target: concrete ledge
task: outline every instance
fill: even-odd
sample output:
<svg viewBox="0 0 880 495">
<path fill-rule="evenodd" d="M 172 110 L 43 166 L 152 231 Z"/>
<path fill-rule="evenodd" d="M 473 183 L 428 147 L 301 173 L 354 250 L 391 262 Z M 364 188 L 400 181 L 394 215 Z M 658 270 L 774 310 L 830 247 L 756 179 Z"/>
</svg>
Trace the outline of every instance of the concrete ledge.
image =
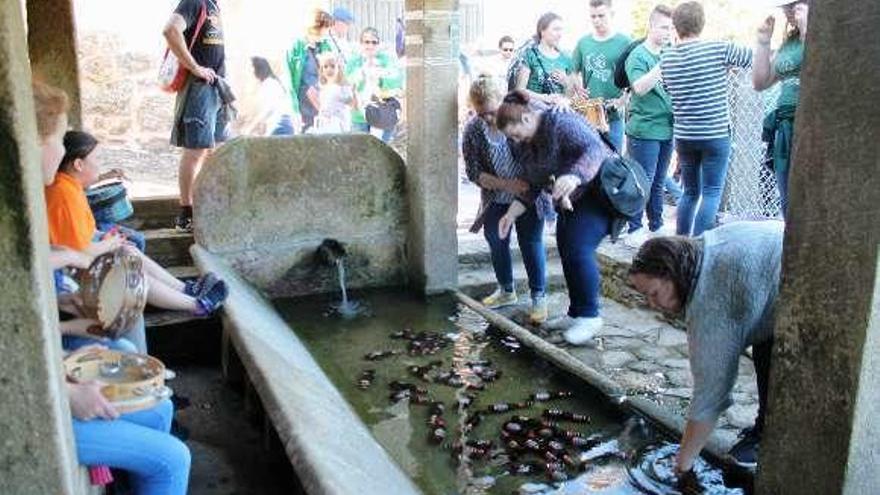
<svg viewBox="0 0 880 495">
<path fill-rule="evenodd" d="M 226 330 L 249 376 L 294 468 L 307 492 L 311 494 L 417 494 L 419 490 L 375 440 L 296 335 L 257 291 L 247 284 L 223 261 L 199 246 L 193 246 L 192 254 L 198 267 L 203 271 L 214 271 L 229 284 L 230 294 L 224 308 Z"/>
</svg>

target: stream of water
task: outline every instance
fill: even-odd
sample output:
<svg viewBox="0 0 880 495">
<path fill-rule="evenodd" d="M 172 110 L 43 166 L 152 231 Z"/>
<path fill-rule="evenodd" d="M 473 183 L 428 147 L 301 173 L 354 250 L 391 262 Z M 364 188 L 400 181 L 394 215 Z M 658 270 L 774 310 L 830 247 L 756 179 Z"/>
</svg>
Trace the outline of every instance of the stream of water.
<svg viewBox="0 0 880 495">
<path fill-rule="evenodd" d="M 553 494 L 597 493 L 607 495 L 701 493 L 716 495 L 741 494 L 740 490 L 725 487 L 720 471 L 701 461 L 691 485 L 679 485 L 670 471 L 677 445 L 671 444 L 641 418 L 627 417 L 595 391 L 531 353 L 516 340 L 493 331 L 482 317 L 444 296 L 426 301 L 401 292 L 375 292 L 359 296 L 358 317 L 339 318 L 340 310 L 329 311 L 326 297 L 277 301 L 275 305 L 387 452 L 426 494 L 475 494 L 490 493 Z M 342 306 L 351 305 L 344 290 Z"/>
</svg>

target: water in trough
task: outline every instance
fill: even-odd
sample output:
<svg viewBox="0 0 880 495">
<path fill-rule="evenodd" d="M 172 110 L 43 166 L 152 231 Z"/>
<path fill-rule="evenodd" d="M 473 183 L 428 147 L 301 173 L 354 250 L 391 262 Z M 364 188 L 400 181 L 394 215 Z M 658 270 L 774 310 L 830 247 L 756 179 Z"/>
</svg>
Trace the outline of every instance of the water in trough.
<svg viewBox="0 0 880 495">
<path fill-rule="evenodd" d="M 595 391 L 530 352 L 517 341 L 491 329 L 483 318 L 445 296 L 425 300 L 397 291 L 359 295 L 359 316 L 343 318 L 325 297 L 275 301 L 278 311 L 306 344 L 323 369 L 387 452 L 427 494 L 527 493 L 595 493 L 607 495 L 697 493 L 724 495 L 743 493 L 738 489 L 725 487 L 720 471 L 701 460 L 694 478 L 681 485 L 671 473 L 676 447 L 641 418 L 626 416 Z"/>
</svg>

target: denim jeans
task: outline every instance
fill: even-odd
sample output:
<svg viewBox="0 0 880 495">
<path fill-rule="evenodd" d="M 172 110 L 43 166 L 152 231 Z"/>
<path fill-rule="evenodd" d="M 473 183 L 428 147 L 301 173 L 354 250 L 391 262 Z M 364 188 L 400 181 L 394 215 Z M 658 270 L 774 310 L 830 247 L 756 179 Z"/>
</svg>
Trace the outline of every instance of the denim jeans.
<svg viewBox="0 0 880 495">
<path fill-rule="evenodd" d="M 546 259 L 543 238 L 543 220 L 538 217 L 537 210 L 533 205 L 515 221 L 515 227 L 524 265 L 528 275 L 531 297 L 543 296 L 546 289 Z M 510 234 L 504 239 L 500 239 L 498 235 L 498 225 L 501 218 L 509 208 L 508 204 L 491 203 L 485 213 L 483 231 L 486 239 L 490 247 L 491 259 L 498 283 L 503 289 L 509 292 L 514 290 L 512 261 L 510 249 Z"/>
<path fill-rule="evenodd" d="M 627 155 L 641 165 L 645 172 L 650 188 L 650 194 L 646 206 L 649 230 L 655 232 L 663 226 L 663 194 L 666 175 L 672 151 L 672 140 L 661 140 L 641 139 L 628 136 L 627 141 Z M 642 227 L 642 213 L 631 219 L 629 230 L 634 231 Z"/>
<path fill-rule="evenodd" d="M 615 120 L 609 121 L 609 130 L 608 135 L 609 139 L 616 148 L 619 153 L 623 153 L 624 137 L 625 124 L 623 119 L 620 118 Z"/>
<path fill-rule="evenodd" d="M 789 166 L 777 168 L 775 170 L 776 183 L 780 198 L 780 207 L 783 218 L 786 216 L 788 204 L 788 184 L 791 165 L 789 162 Z"/>
<path fill-rule="evenodd" d="M 127 240 L 135 246 L 139 251 L 144 252 L 145 250 L 145 237 L 143 233 L 134 229 L 118 224 L 100 222 L 96 225 L 98 232 L 98 241 L 106 233 L 115 228 L 117 232 L 125 236 Z"/>
<path fill-rule="evenodd" d="M 122 415 L 116 420 L 95 419 L 84 422 L 73 417 L 72 423 L 79 462 L 86 466 L 104 465 L 128 472 L 135 493 L 139 495 L 185 495 L 187 490 L 191 459 L 190 451 L 185 444 L 169 434 L 173 413 L 171 400 L 164 400 L 152 408 Z"/>
<path fill-rule="evenodd" d="M 730 138 L 726 137 L 706 140 L 676 140 L 676 148 L 678 155 L 684 193 L 679 204 L 676 231 L 678 235 L 697 236 L 714 227 L 729 164 L 730 150 Z"/>
<path fill-rule="evenodd" d="M 289 115 L 284 115 L 275 128 L 271 133 L 271 136 L 290 136 L 294 135 L 294 128 L 292 120 Z"/>
<path fill-rule="evenodd" d="M 683 190 L 677 181 L 671 176 L 667 175 L 664 180 L 664 185 L 665 191 L 671 198 L 676 206 L 677 206 L 683 194 Z"/>
<path fill-rule="evenodd" d="M 365 133 L 370 134 L 371 126 L 366 123 L 352 122 L 352 130 L 356 132 Z M 395 129 L 386 129 L 382 130 L 381 140 L 386 143 L 389 143 L 394 136 Z"/>
<path fill-rule="evenodd" d="M 75 335 L 62 335 L 62 348 L 67 351 L 72 351 L 85 346 L 97 344 L 106 346 L 110 349 L 125 352 L 147 354 L 145 331 L 145 324 L 143 314 L 132 324 L 131 328 L 121 335 L 120 338 L 114 340 L 108 338 L 90 337 Z"/>
<path fill-rule="evenodd" d="M 558 215 L 556 232 L 557 243 L 570 300 L 568 315 L 572 317 L 595 317 L 599 315 L 600 272 L 595 252 L 600 242 L 610 231 L 611 219 L 601 206 L 594 203 L 594 199 L 586 195 L 575 203 L 573 211 L 561 210 Z"/>
</svg>

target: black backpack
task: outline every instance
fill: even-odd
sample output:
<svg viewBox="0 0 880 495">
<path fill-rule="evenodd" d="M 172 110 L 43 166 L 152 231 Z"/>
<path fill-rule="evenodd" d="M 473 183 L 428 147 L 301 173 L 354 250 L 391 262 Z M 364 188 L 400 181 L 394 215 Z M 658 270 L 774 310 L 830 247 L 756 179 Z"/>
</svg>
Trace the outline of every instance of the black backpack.
<svg viewBox="0 0 880 495">
<path fill-rule="evenodd" d="M 646 38 L 640 38 L 629 43 L 622 53 L 620 57 L 617 61 L 614 68 L 614 85 L 620 89 L 627 90 L 632 86 L 626 73 L 626 61 L 632 50 L 644 42 Z"/>
<path fill-rule="evenodd" d="M 642 213 L 646 205 L 650 192 L 650 188 L 643 167 L 636 161 L 619 154 L 614 146 L 603 133 L 599 134 L 613 152 L 603 161 L 595 178 L 592 182 L 594 186 L 594 194 L 609 213 L 612 218 L 611 233 L 611 241 L 615 243 L 631 218 Z"/>
</svg>

